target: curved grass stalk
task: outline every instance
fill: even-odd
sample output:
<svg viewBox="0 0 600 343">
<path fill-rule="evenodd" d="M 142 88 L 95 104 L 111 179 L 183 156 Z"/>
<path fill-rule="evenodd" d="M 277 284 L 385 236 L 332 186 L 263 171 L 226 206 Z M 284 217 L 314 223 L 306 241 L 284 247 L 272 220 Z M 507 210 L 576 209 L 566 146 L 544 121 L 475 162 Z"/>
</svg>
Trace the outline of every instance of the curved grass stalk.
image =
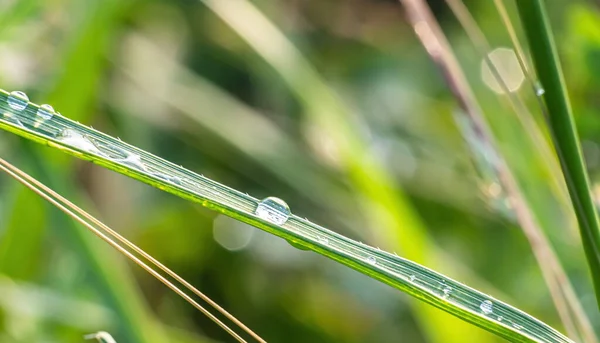
<svg viewBox="0 0 600 343">
<path fill-rule="evenodd" d="M 0 170 L 5 172 L 68 215 L 83 225 L 100 238 L 109 244 L 164 284 L 208 317 L 241 343 L 247 342 L 234 331 L 193 299 L 173 283 L 127 249 L 129 248 L 198 296 L 258 341 L 262 343 L 267 343 L 251 330 L 221 307 L 174 272 L 169 269 L 144 251 L 92 216 L 27 174 L 0 158 Z M 126 248 L 119 244 L 123 244 Z"/>
<path fill-rule="evenodd" d="M 0 91 L 1 128 L 36 142 L 50 146 L 146 183 L 152 186 L 192 201 L 254 226 L 341 263 L 473 324 L 514 342 L 536 342 L 563 343 L 572 341 L 554 329 L 521 311 L 489 296 L 411 261 L 352 240 L 294 215 L 289 215 L 273 206 L 190 171 L 98 131 L 75 122 L 53 111 L 49 107 L 33 104 L 17 94 Z"/>
<path fill-rule="evenodd" d="M 548 122 L 556 150 L 578 222 L 582 241 L 595 289 L 597 303 L 600 308 L 600 222 L 598 218 L 597 210 L 592 199 L 590 186 L 584 162 L 561 67 L 543 0 L 523 0 L 516 3 L 530 47 L 537 73 L 545 90 L 544 99 L 548 112 Z"/>
</svg>

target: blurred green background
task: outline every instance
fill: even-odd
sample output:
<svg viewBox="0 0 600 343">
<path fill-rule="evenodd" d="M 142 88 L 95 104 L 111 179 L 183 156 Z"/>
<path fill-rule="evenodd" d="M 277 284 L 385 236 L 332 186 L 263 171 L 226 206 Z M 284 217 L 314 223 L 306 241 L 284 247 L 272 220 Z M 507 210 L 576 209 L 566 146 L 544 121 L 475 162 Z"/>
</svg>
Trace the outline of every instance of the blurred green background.
<svg viewBox="0 0 600 343">
<path fill-rule="evenodd" d="M 52 0 L 0 0 L 0 89 L 26 91 L 33 103 L 48 103 L 63 114 L 255 197 L 276 196 L 286 200 L 294 213 L 353 238 L 405 256 L 507 302 L 563 330 L 527 240 L 513 219 L 510 204 L 475 154 L 455 121 L 458 106 L 439 72 L 417 40 L 398 2 L 390 0 L 234 0 L 230 1 Z M 313 253 L 295 249 L 285 241 L 115 173 L 1 132 L 1 156 L 50 186 L 115 229 L 188 280 L 270 342 L 497 342 L 501 339 L 432 308 L 424 314 L 408 296 Z M 110 332 L 118 342 L 233 342 L 231 338 L 182 299 L 77 224 L 5 175 L 0 180 L 0 342 L 81 342 L 83 334 L 101 330 Z M 591 321 L 600 333 L 600 320 L 574 220 L 562 183 L 528 127 L 502 103 L 481 63 L 481 58 L 443 1 L 429 1 L 479 99 L 499 145 L 566 270 Z M 600 96 L 600 4 L 596 1 L 547 1 L 592 181 L 600 175 Z M 515 67 L 508 36 L 491 1 L 465 1 L 494 48 L 498 48 L 514 91 L 524 97 L 547 148 L 547 136 L 540 108 L 528 83 Z M 250 4 L 270 20 L 297 48 L 318 75 L 319 84 L 289 82 L 289 75 L 301 80 L 306 66 L 290 58 L 284 45 L 243 10 Z M 243 18 L 263 44 L 253 48 L 205 4 L 209 3 L 223 14 Z M 341 106 L 328 106 L 322 89 L 336 93 Z M 513 6 L 508 2 L 514 24 L 518 25 Z M 264 56 L 279 56 L 280 65 Z"/>
</svg>

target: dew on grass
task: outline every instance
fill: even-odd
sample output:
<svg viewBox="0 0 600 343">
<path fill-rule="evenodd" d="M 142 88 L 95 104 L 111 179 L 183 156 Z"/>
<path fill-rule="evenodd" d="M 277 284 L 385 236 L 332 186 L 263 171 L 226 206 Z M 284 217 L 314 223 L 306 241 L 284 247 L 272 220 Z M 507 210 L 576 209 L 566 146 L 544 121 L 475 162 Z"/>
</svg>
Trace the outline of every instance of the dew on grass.
<svg viewBox="0 0 600 343">
<path fill-rule="evenodd" d="M 116 162 L 118 162 L 138 170 L 141 171 L 146 171 L 146 167 L 143 163 L 141 159 L 140 155 L 134 153 L 128 152 L 124 152 L 126 157 L 113 159 Z"/>
<path fill-rule="evenodd" d="M 94 340 L 94 339 L 101 343 L 116 343 L 116 341 L 109 333 L 102 331 L 96 333 L 90 334 L 84 336 L 84 339 L 89 340 Z"/>
<path fill-rule="evenodd" d="M 493 304 L 490 300 L 486 300 L 482 302 L 479 307 L 482 312 L 487 315 L 491 314 L 493 311 Z"/>
<path fill-rule="evenodd" d="M 274 224 L 281 225 L 285 223 L 288 219 L 291 213 L 288 205 L 282 200 L 278 198 L 274 197 L 267 197 L 260 202 L 255 211 L 255 213 L 258 217 Z"/>
<path fill-rule="evenodd" d="M 10 93 L 10 94 L 7 101 L 9 106 L 13 109 L 17 111 L 21 111 L 26 108 L 27 104 L 29 100 L 28 96 L 23 92 L 19 91 L 14 91 Z"/>
<path fill-rule="evenodd" d="M 374 265 L 378 262 L 377 261 L 375 257 L 373 256 L 369 256 L 366 260 L 369 264 Z"/>
<path fill-rule="evenodd" d="M 42 104 L 39 108 L 36 113 L 38 117 L 42 118 L 44 120 L 48 120 L 52 118 L 54 116 L 55 112 L 52 106 L 47 104 Z"/>
<path fill-rule="evenodd" d="M 536 96 L 540 97 L 541 96 L 545 94 L 545 90 L 539 82 L 538 81 L 535 85 L 535 90 Z"/>
<path fill-rule="evenodd" d="M 101 156 L 104 155 L 90 139 L 84 135 L 77 131 L 73 129 L 68 128 L 61 131 L 56 139 L 65 144 L 83 151 Z"/>
<path fill-rule="evenodd" d="M 442 291 L 443 293 L 443 295 L 442 295 L 444 299 L 448 299 L 449 298 L 452 291 L 452 288 L 448 286 L 445 286 Z"/>
</svg>

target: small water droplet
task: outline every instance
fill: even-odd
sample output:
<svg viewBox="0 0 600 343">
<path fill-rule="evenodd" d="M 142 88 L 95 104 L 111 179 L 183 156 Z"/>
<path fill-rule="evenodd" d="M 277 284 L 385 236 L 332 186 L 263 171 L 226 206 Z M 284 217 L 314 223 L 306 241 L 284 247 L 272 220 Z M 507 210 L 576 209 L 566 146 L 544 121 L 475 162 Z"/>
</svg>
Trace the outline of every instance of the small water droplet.
<svg viewBox="0 0 600 343">
<path fill-rule="evenodd" d="M 139 170 L 142 171 L 146 171 L 147 169 L 145 165 L 143 163 L 141 159 L 140 155 L 133 153 L 129 152 L 125 152 L 126 156 L 127 157 L 123 158 L 115 159 L 115 161 L 119 162 Z"/>
<path fill-rule="evenodd" d="M 24 127 L 24 125 L 19 121 L 21 120 L 17 119 L 15 115 L 9 112 L 5 112 L 4 115 L 5 117 L 3 118 L 4 120 L 12 123 L 20 127 Z"/>
<path fill-rule="evenodd" d="M 409 279 L 410 279 L 411 282 L 414 282 L 416 279 L 415 275 L 410 275 Z"/>
<path fill-rule="evenodd" d="M 153 175 L 170 183 L 180 185 L 182 184 L 182 180 L 181 178 L 176 176 L 172 176 L 159 172 L 154 172 Z"/>
<path fill-rule="evenodd" d="M 21 111 L 26 108 L 27 104 L 29 100 L 28 96 L 23 92 L 19 91 L 14 91 L 10 93 L 10 94 L 7 101 L 9 106 L 13 109 L 19 111 Z"/>
<path fill-rule="evenodd" d="M 536 82 L 535 87 L 536 96 L 540 97 L 541 96 L 545 94 L 545 90 L 539 82 Z"/>
<path fill-rule="evenodd" d="M 503 316 L 498 316 L 497 320 L 499 321 L 503 321 Z"/>
<path fill-rule="evenodd" d="M 328 238 L 321 236 L 318 237 L 318 242 L 324 245 L 328 245 L 329 243 L 329 242 Z"/>
<path fill-rule="evenodd" d="M 291 240 L 287 240 L 288 243 L 292 246 L 300 250 L 305 250 L 303 251 L 310 250 L 309 248 L 297 242 L 295 242 Z"/>
<path fill-rule="evenodd" d="M 260 218 L 267 221 L 275 224 L 280 225 L 284 224 L 288 219 L 291 213 L 288 205 L 282 200 L 278 198 L 274 197 L 267 197 L 260 202 L 255 211 L 255 214 Z"/>
<path fill-rule="evenodd" d="M 171 176 L 170 178 L 169 176 L 169 181 L 172 183 L 179 185 L 183 184 L 182 183 L 182 179 L 179 177 L 175 176 Z"/>
<path fill-rule="evenodd" d="M 482 302 L 479 307 L 482 312 L 487 315 L 491 314 L 493 311 L 493 304 L 490 300 L 486 300 Z"/>
<path fill-rule="evenodd" d="M 67 145 L 74 147 L 78 149 L 89 153 L 93 153 L 99 155 L 104 155 L 86 136 L 73 129 L 68 128 L 61 131 L 56 139 Z"/>
<path fill-rule="evenodd" d="M 369 264 L 374 265 L 378 262 L 377 261 L 375 257 L 373 256 L 369 256 L 366 260 Z"/>
<path fill-rule="evenodd" d="M 513 328 L 514 328 L 518 330 L 522 330 L 523 328 L 524 327 L 518 324 L 514 323 L 512 324 Z"/>
<path fill-rule="evenodd" d="M 452 291 L 452 288 L 448 286 L 445 286 L 442 291 L 443 293 L 443 297 L 444 299 L 448 299 Z"/>
<path fill-rule="evenodd" d="M 55 112 L 52 106 L 47 104 L 44 104 L 40 106 L 37 112 L 37 115 L 43 119 L 46 120 L 48 120 L 52 118 Z"/>
<path fill-rule="evenodd" d="M 116 343 L 116 342 L 112 336 L 108 333 L 103 331 L 101 331 L 96 333 L 85 335 L 84 338 L 86 340 L 92 340 L 94 339 L 101 343 Z"/>
</svg>

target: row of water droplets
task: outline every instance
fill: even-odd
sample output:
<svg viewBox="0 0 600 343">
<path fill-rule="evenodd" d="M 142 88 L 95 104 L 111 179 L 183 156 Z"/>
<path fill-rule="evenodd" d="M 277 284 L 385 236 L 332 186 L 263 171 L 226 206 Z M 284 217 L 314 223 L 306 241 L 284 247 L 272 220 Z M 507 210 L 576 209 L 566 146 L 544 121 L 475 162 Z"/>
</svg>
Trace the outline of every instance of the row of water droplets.
<svg viewBox="0 0 600 343">
<path fill-rule="evenodd" d="M 409 282 L 411 285 L 454 305 L 477 313 L 512 329 L 536 337 L 536 330 L 529 330 L 525 327 L 538 324 L 547 328 L 539 339 L 544 342 L 553 341 L 569 342 L 569 340 L 557 332 L 525 314 L 485 295 L 478 292 L 412 262 L 348 239 L 322 228 L 313 232 L 309 230 L 299 230 L 299 224 L 314 226 L 316 225 L 292 215 L 289 206 L 282 200 L 272 196 L 261 201 L 257 207 L 255 214 L 264 220 L 276 225 L 283 226 L 308 238 L 313 242 L 351 257 L 357 257 L 368 264 Z M 298 246 L 294 242 L 293 246 Z"/>
<path fill-rule="evenodd" d="M 544 342 L 570 342 L 564 336 L 537 320 L 521 312 L 478 292 L 413 262 L 349 239 L 291 214 L 290 208 L 283 200 L 273 197 L 266 198 L 261 201 L 159 158 L 111 137 L 72 121 L 60 115 L 48 104 L 37 107 L 34 119 L 26 109 L 29 104 L 27 96 L 21 92 L 12 92 L 7 97 L 8 111 L 4 111 L 2 118 L 5 122 L 45 136 L 65 146 L 111 161 L 116 164 L 159 181 L 165 181 L 181 190 L 260 219 L 277 226 L 304 242 L 309 242 L 324 249 L 332 250 L 353 260 L 360 260 L 386 275 L 403 282 L 411 289 L 421 294 L 424 292 L 455 306 L 477 313 L 481 316 L 497 321 L 510 328 L 537 337 Z M 539 330 L 529 330 L 524 327 L 534 327 Z"/>
<path fill-rule="evenodd" d="M 188 171 L 181 167 L 174 165 L 145 152 L 93 130 L 62 116 L 49 105 L 38 106 L 30 103 L 26 94 L 19 91 L 9 93 L 6 99 L 7 109 L 3 111 L 2 120 L 14 126 L 34 132 L 59 143 L 59 147 L 64 146 L 78 150 L 87 154 L 110 160 L 114 163 L 148 176 L 191 191 L 202 197 L 218 200 L 232 206 L 241 206 L 247 209 L 253 208 L 253 201 L 239 201 L 240 197 L 232 198 L 230 194 L 242 195 L 239 192 L 208 179 Z"/>
<path fill-rule="evenodd" d="M 18 91 L 12 91 L 8 97 L 7 102 L 9 107 L 15 111 L 20 112 L 24 110 L 27 106 L 29 102 L 29 98 L 24 92 Z M 36 113 L 41 120 L 49 120 L 54 116 L 55 112 L 52 106 L 46 104 L 42 104 L 38 109 Z M 22 126 L 19 120 L 10 115 L 6 118 L 12 118 L 16 124 L 17 123 Z"/>
</svg>

